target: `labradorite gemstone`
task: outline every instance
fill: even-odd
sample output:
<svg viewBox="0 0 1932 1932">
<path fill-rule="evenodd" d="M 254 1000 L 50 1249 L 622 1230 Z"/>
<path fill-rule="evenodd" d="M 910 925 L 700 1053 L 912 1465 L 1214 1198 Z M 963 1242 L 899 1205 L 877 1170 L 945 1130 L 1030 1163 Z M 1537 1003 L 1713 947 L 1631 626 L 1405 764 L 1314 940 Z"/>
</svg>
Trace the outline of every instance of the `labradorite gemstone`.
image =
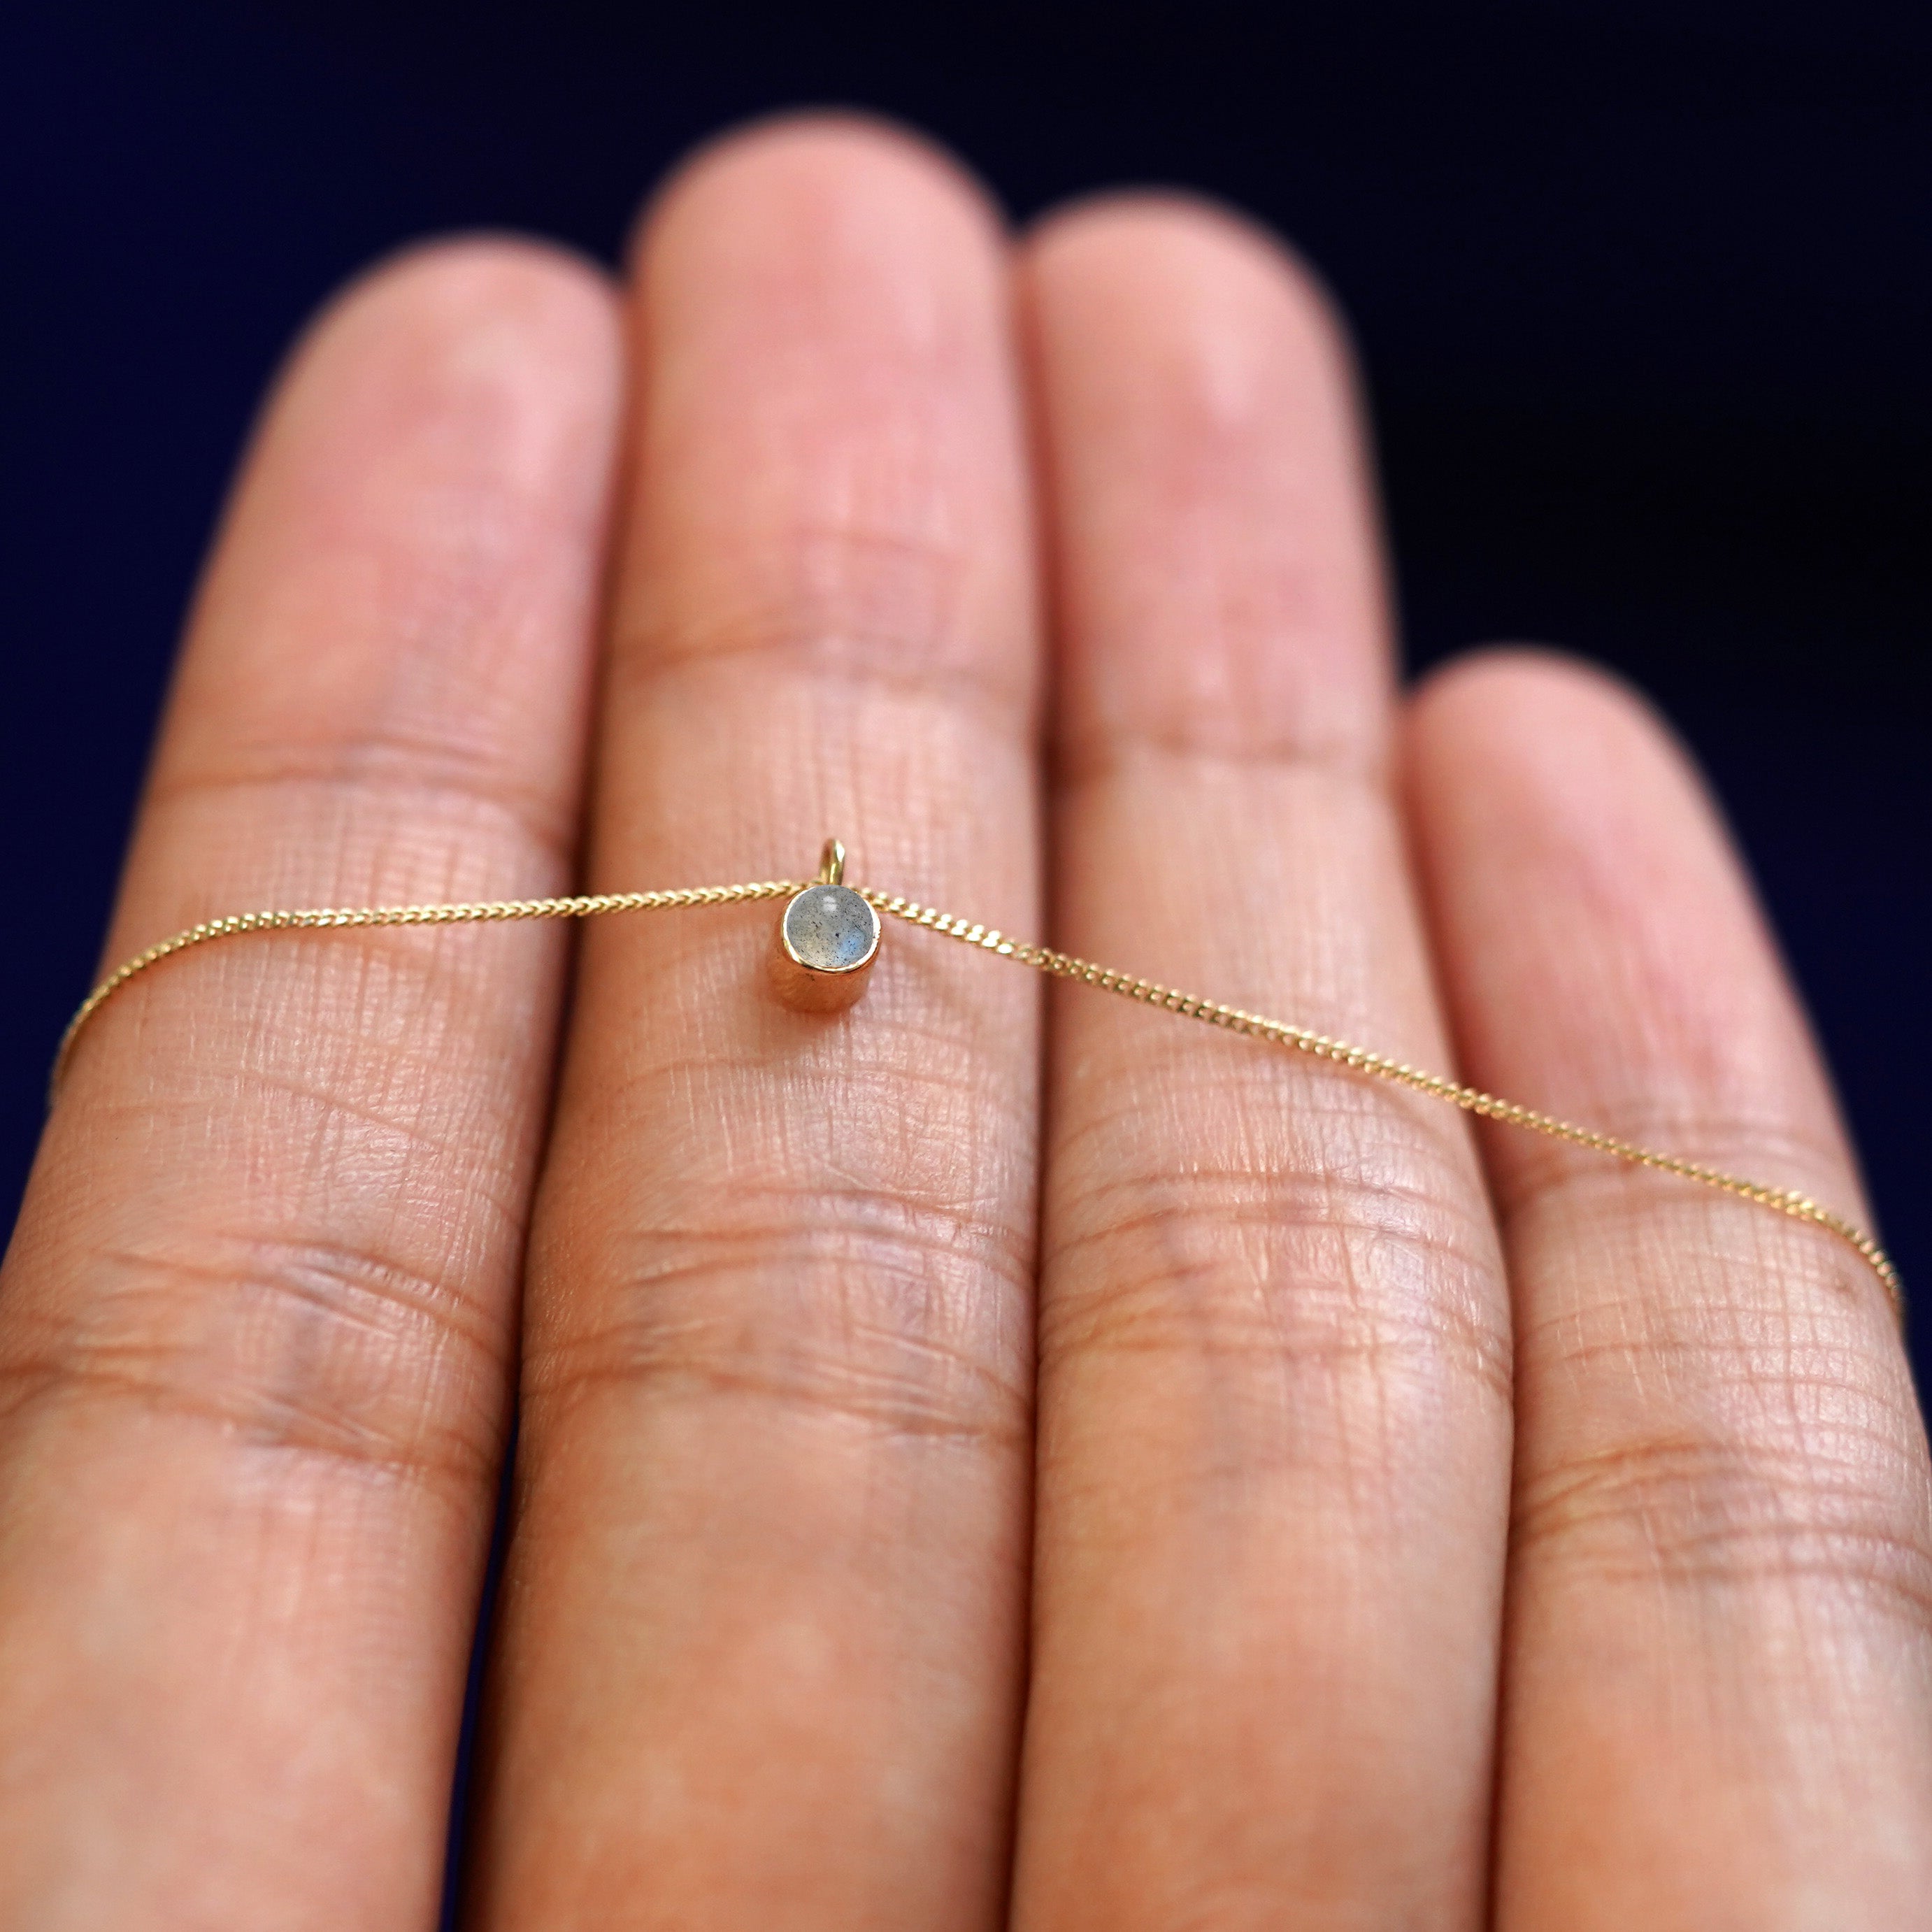
<svg viewBox="0 0 1932 1932">
<path fill-rule="evenodd" d="M 875 947 L 878 936 L 878 916 L 872 906 L 857 893 L 844 886 L 815 885 L 794 896 L 784 915 L 784 934 L 792 952 L 802 963 L 816 971 L 836 973 L 850 970 L 864 963 Z"/>
</svg>

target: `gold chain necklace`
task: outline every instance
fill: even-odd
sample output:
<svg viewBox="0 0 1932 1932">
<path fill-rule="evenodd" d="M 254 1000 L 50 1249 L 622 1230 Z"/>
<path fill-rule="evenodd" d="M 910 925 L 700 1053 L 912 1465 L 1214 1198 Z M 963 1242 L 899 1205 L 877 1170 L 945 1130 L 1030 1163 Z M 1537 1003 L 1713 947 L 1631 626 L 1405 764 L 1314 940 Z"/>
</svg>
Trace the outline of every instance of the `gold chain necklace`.
<svg viewBox="0 0 1932 1932">
<path fill-rule="evenodd" d="M 1161 985 L 872 888 L 844 886 L 843 845 L 828 840 L 819 878 L 544 898 L 271 910 L 233 914 L 202 922 L 158 943 L 122 964 L 90 992 L 64 1032 L 54 1062 L 49 1100 L 57 1094 L 82 1029 L 101 1006 L 139 974 L 170 957 L 213 940 L 256 932 L 592 918 L 607 914 L 784 898 L 793 902 L 778 930 L 783 990 L 794 1005 L 842 1006 L 856 996 L 878 951 L 877 915 L 883 914 L 1058 977 L 1078 982 L 1236 1034 L 1288 1048 L 1375 1078 L 1409 1088 L 1476 1114 L 1721 1191 L 1828 1231 L 1850 1246 L 1876 1274 L 1901 1325 L 1906 1312 L 1903 1286 L 1896 1267 L 1877 1240 L 1856 1224 L 1796 1190 L 1766 1184 L 1561 1119 L 1347 1042 Z M 850 958 L 815 958 L 793 945 L 793 912 L 830 887 L 871 910 L 870 943 L 854 946 Z"/>
</svg>

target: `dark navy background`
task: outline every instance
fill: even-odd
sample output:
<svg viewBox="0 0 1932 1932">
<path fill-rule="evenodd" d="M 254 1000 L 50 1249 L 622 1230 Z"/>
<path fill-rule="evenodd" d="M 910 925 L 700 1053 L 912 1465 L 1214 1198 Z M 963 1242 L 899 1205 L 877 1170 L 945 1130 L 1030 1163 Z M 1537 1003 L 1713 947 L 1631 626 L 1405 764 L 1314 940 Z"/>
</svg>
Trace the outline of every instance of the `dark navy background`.
<svg viewBox="0 0 1932 1932">
<path fill-rule="evenodd" d="M 482 224 L 532 228 L 611 256 L 640 194 L 686 145 L 740 116 L 802 101 L 860 104 L 916 120 L 958 148 L 1022 218 L 1061 196 L 1117 180 L 1181 182 L 1232 198 L 1281 226 L 1328 273 L 1358 328 L 1372 392 L 1412 662 L 1498 637 L 1558 640 L 1617 664 L 1653 693 L 1704 756 L 1740 831 L 1834 1056 L 1900 1263 L 1932 1294 L 1932 1102 L 1924 958 L 1932 776 L 1919 675 L 1932 598 L 1932 13 L 1922 8 L 1587 0 L 1512 5 L 908 6 L 900 9 L 366 4 L 356 0 L 160 5 L 42 0 L 0 28 L 0 153 L 4 155 L 4 668 L 0 674 L 0 900 L 8 1025 L 0 1058 L 0 1204 L 10 1216 L 38 1127 L 44 1072 L 60 1024 L 88 982 L 177 621 L 228 470 L 262 382 L 307 310 L 368 257 L 425 232 Z"/>
</svg>

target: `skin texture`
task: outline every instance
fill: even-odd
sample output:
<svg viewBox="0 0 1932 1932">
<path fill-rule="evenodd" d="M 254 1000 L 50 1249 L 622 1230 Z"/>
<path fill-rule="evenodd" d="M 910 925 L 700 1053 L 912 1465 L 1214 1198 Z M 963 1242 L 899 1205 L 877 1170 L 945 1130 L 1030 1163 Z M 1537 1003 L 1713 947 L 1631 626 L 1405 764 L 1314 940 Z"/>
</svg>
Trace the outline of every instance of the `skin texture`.
<svg viewBox="0 0 1932 1932">
<path fill-rule="evenodd" d="M 1036 1643 L 1015 1919 L 1022 1928 L 1278 1924 L 1284 1898 L 1306 1926 L 1456 1923 L 1480 1884 L 1510 1445 L 1508 1295 L 1472 1146 L 1458 1116 L 1417 1097 L 1064 986 L 1057 990 L 1042 1292 Z M 1262 238 L 1195 208 L 1130 204 L 1072 214 L 1034 238 L 1025 280 L 1051 472 L 1062 638 L 1055 814 L 1059 931 L 1066 946 L 1351 1038 L 1378 1040 L 1422 1064 L 1447 1058 L 1390 784 L 1394 700 L 1376 550 L 1342 354 L 1322 303 Z M 1226 1784 L 1285 1791 L 1320 1764 L 1320 1784 L 1293 1807 L 1226 1805 Z"/>
<path fill-rule="evenodd" d="M 775 1004 L 760 972 L 773 908 L 680 923 L 614 922 L 586 933 L 575 1044 L 566 1066 L 530 1274 L 517 1534 L 507 1581 L 477 1918 L 489 1927 L 586 1923 L 978 1926 L 998 1912 L 1020 1706 L 1030 1456 L 1039 986 L 955 952 L 897 948 L 874 969 L 861 1018 L 797 1016 Z M 633 492 L 615 601 L 591 832 L 593 878 L 800 875 L 826 826 L 915 896 L 964 896 L 1010 928 L 1038 922 L 1033 729 L 1037 668 L 1025 469 L 998 232 L 972 193 L 922 154 L 865 139 L 775 135 L 714 153 L 653 209 L 637 247 Z"/>
<path fill-rule="evenodd" d="M 790 1012 L 765 983 L 774 906 L 613 919 L 569 934 L 525 927 L 236 939 L 144 975 L 82 1040 L 0 1280 L 0 1928 L 416 1932 L 434 1922 L 464 1667 L 502 1454 L 520 1404 L 514 1520 L 477 1762 L 464 1912 L 474 1928 L 1897 1928 L 1932 1898 L 1932 1481 L 1911 1382 L 1877 1282 L 1830 1236 L 1294 1059 L 890 926 L 865 1000 L 842 1016 Z M 1233 216 L 1174 198 L 1111 197 L 1013 237 L 951 163 L 897 132 L 820 118 L 754 128 L 697 156 L 646 210 L 624 283 L 527 243 L 448 243 L 380 268 L 328 308 L 276 385 L 194 611 L 106 958 L 227 910 L 796 877 L 836 831 L 854 878 L 1445 1069 L 1526 1101 L 1864 1211 L 1828 1083 L 1724 832 L 1668 734 L 1629 693 L 1553 655 L 1490 652 L 1400 693 L 1344 334 L 1308 272 Z"/>
<path fill-rule="evenodd" d="M 394 932 L 230 946 L 206 973 L 157 977 L 103 1020 L 55 1112 L 6 1267 L 0 1336 L 0 1922 L 10 1928 L 422 1924 L 433 1908 L 458 1707 L 514 1357 L 517 1270 L 541 1137 L 564 957 L 557 933 L 531 928 L 454 947 Z M 558 890 L 569 877 L 620 361 L 609 295 L 585 270 L 526 247 L 469 246 L 392 264 L 335 304 L 298 352 L 256 438 L 194 614 L 106 955 L 118 957 L 222 905 L 441 898 Z"/>
</svg>

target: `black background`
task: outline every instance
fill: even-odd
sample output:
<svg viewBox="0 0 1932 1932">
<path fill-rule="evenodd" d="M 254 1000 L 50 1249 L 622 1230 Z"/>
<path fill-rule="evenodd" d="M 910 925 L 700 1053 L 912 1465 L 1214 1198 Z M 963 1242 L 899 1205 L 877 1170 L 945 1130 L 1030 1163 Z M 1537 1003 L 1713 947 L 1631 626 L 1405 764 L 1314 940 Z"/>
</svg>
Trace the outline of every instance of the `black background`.
<svg viewBox="0 0 1932 1932">
<path fill-rule="evenodd" d="M 640 194 L 686 145 L 741 116 L 800 102 L 854 103 L 914 119 L 958 148 L 1021 219 L 1066 194 L 1118 180 L 1185 183 L 1234 200 L 1281 226 L 1324 268 L 1357 325 L 1372 392 L 1412 663 L 1501 638 L 1558 640 L 1616 664 L 1650 690 L 1703 755 L 1738 828 L 1834 1058 L 1906 1280 L 1932 1283 L 1924 829 L 1932 820 L 1918 671 L 1932 580 L 1926 538 L 1932 441 L 1932 13 L 1922 9 L 1565 0 L 1544 6 L 796 8 L 273 4 L 43 4 L 14 10 L 0 49 L 0 142 L 7 160 L 0 874 L 8 1024 L 0 1065 L 0 1206 L 10 1214 L 38 1127 L 45 1066 L 62 1022 L 88 980 L 177 621 L 238 440 L 278 353 L 310 306 L 369 256 L 427 231 L 484 224 L 536 229 L 612 257 Z"/>
</svg>

